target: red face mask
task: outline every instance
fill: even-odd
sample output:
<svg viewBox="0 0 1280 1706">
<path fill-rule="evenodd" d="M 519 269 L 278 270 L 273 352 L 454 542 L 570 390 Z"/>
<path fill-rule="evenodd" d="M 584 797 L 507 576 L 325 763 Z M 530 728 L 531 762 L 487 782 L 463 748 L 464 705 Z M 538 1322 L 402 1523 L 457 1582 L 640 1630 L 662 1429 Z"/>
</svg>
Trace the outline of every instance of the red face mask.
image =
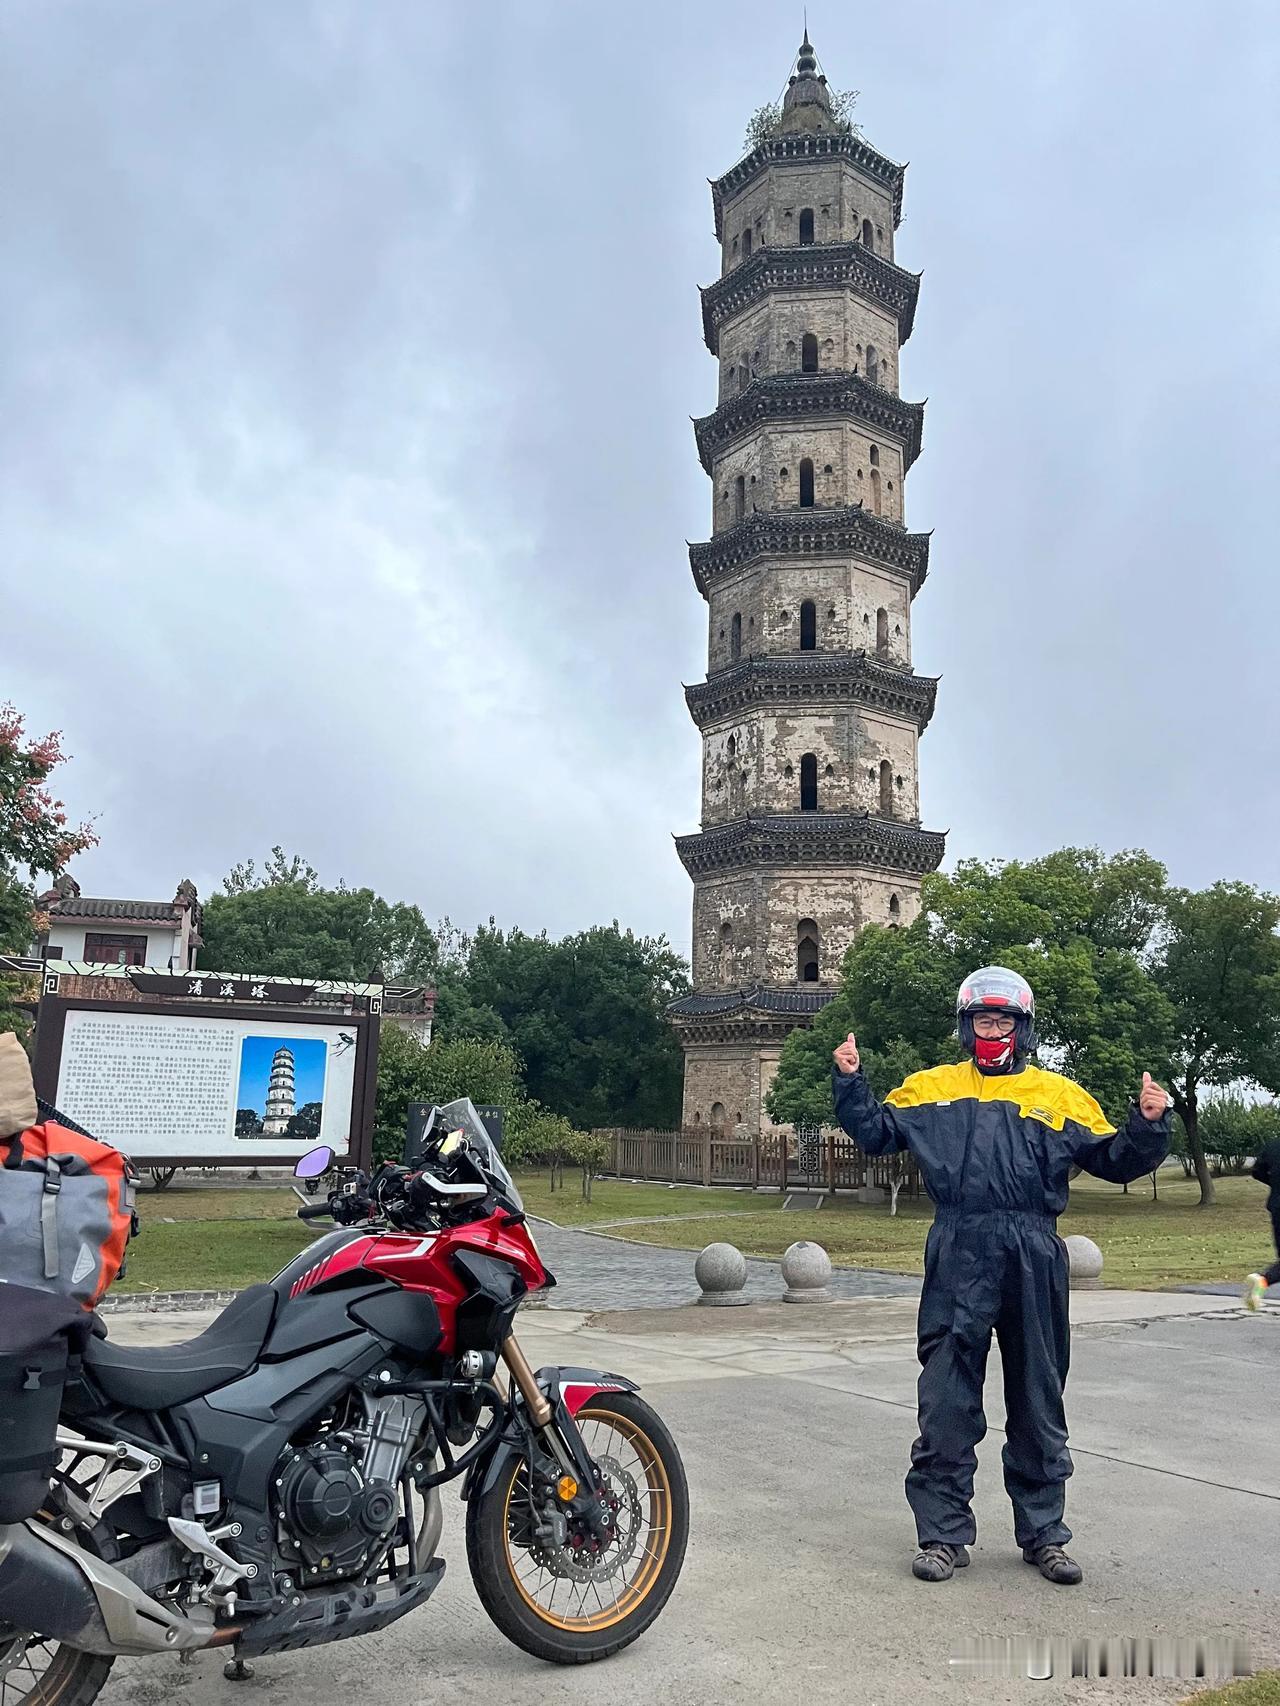
<svg viewBox="0 0 1280 1706">
<path fill-rule="evenodd" d="M 985 1038 L 974 1036 L 974 1057 L 977 1065 L 988 1070 L 999 1070 L 1010 1065 L 1014 1059 L 1015 1047 L 1015 1032 L 1006 1037 Z"/>
</svg>

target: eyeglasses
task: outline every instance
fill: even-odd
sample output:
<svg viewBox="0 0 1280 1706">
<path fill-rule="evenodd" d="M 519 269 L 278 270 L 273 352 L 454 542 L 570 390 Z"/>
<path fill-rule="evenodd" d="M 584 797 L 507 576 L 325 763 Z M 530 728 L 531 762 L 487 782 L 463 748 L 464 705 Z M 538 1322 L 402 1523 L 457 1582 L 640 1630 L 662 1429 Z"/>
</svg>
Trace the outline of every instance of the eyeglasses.
<svg viewBox="0 0 1280 1706">
<path fill-rule="evenodd" d="M 986 1038 L 998 1037 L 1003 1038 L 1011 1035 L 1016 1027 L 1016 1020 L 1007 1014 L 978 1012 L 972 1016 L 975 1034 Z"/>
</svg>

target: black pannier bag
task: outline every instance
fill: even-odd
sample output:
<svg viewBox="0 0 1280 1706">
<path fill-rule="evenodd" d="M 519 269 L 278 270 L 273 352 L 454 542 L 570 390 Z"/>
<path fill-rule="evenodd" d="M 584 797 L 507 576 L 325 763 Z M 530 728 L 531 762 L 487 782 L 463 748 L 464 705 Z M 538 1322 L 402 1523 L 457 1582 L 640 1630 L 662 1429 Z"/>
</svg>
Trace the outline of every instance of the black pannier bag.
<svg viewBox="0 0 1280 1706">
<path fill-rule="evenodd" d="M 19 1522 L 38 1513 L 57 1462 L 56 1433 L 63 1392 L 70 1365 L 79 1362 L 92 1320 L 77 1306 L 52 1294 L 12 1284 L 0 1284 L 0 1525 Z"/>
<path fill-rule="evenodd" d="M 0 1309 L 0 1526 L 23 1521 L 39 1512 L 58 1461 L 57 1428 L 65 1382 L 82 1355 L 92 1325 L 91 1300 L 77 1294 L 63 1263 L 62 1236 L 76 1227 L 73 1215 L 58 1216 L 61 1176 L 56 1169 L 38 1175 L 10 1167 L 23 1134 L 31 1136 L 39 1115 L 27 1057 L 15 1035 L 0 1034 L 0 1162 Z M 53 1211 L 40 1199 L 51 1190 Z"/>
</svg>

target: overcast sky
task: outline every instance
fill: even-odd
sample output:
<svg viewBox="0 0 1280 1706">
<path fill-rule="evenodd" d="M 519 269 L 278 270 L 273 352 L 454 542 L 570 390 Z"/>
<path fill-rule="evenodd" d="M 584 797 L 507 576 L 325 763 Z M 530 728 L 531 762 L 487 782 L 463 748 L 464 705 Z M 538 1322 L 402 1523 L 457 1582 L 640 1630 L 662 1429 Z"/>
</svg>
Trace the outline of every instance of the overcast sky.
<svg viewBox="0 0 1280 1706">
<path fill-rule="evenodd" d="M 688 949 L 691 889 L 669 839 L 697 826 L 699 743 L 680 690 L 705 672 L 705 616 L 683 545 L 709 532 L 709 494 L 688 421 L 714 405 L 715 364 L 701 342 L 698 290 L 718 273 L 707 180 L 735 162 L 752 108 L 781 92 L 801 31 L 801 10 L 753 0 L 615 6 L 492 0 L 479 9 L 407 0 L 6 0 L 2 32 L 0 304 L 0 686 L 39 731 L 60 726 L 73 759 L 59 779 L 72 814 L 95 816 L 102 845 L 73 868 L 87 893 L 165 898 L 186 875 L 206 894 L 233 862 L 283 842 L 321 870 L 469 924 L 485 918 L 558 933 L 614 918 Z M 1228 875 L 1280 885 L 1276 371 L 1280 293 L 1280 14 L 1269 2 L 826 5 L 809 0 L 811 35 L 833 86 L 861 90 L 855 116 L 878 149 L 910 164 L 897 259 L 925 276 L 901 389 L 928 402 L 923 454 L 906 487 L 909 525 L 934 531 L 931 574 L 915 606 L 915 665 L 944 679 L 921 754 L 923 821 L 950 832 L 948 857 L 1038 854 L 1068 842 L 1148 849 L 1191 885 Z"/>
</svg>

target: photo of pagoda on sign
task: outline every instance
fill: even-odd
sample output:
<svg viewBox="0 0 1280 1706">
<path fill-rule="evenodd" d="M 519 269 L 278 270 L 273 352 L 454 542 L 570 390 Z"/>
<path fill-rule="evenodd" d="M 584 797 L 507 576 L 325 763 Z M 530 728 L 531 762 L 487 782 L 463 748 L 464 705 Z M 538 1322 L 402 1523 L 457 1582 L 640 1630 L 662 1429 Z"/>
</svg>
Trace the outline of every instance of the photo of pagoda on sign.
<svg viewBox="0 0 1280 1706">
<path fill-rule="evenodd" d="M 279 1138 L 317 1142 L 321 1128 L 327 1047 L 323 1040 L 308 1037 L 255 1035 L 242 1038 L 234 1133 L 237 1138 Z"/>
</svg>

